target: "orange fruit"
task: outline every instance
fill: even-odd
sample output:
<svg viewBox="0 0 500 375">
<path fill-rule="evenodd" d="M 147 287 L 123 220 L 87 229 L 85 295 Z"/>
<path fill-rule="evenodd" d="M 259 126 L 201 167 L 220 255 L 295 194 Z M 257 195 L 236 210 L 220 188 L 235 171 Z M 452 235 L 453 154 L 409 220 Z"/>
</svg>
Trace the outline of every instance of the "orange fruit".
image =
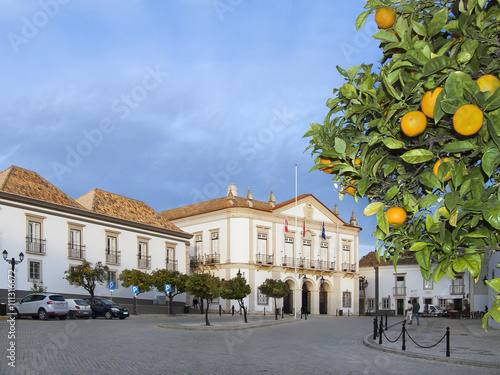
<svg viewBox="0 0 500 375">
<path fill-rule="evenodd" d="M 439 179 L 438 172 L 439 166 L 444 162 L 452 161 L 452 159 L 448 157 L 445 157 L 445 158 L 438 160 L 435 164 L 433 168 L 433 172 Z M 445 182 L 451 179 L 451 172 L 447 172 L 445 176 L 443 176 L 443 181 L 445 181 Z"/>
<path fill-rule="evenodd" d="M 461 106 L 455 113 L 453 117 L 453 126 L 456 132 L 462 135 L 467 136 L 472 135 L 478 132 L 481 127 L 483 123 L 483 112 L 476 106 L 472 104 L 466 104 L 468 105 Z"/>
<path fill-rule="evenodd" d="M 390 225 L 396 227 L 402 225 L 406 220 L 407 216 L 406 212 L 403 208 L 399 207 L 390 207 L 386 212 L 388 218 L 389 224 Z"/>
<path fill-rule="evenodd" d="M 356 167 L 360 167 L 361 165 L 361 160 L 358 156 L 356 159 L 355 157 L 354 164 Z"/>
<path fill-rule="evenodd" d="M 392 8 L 388 7 L 382 7 L 378 9 L 377 10 L 375 14 L 375 21 L 378 26 L 383 29 L 385 29 L 389 28 L 395 23 L 396 19 L 396 14 L 394 10 Z"/>
<path fill-rule="evenodd" d="M 349 194 L 353 196 L 356 194 L 356 188 L 352 186 L 347 186 L 349 187 L 345 188 L 345 191 Z M 349 183 L 353 184 L 357 181 L 353 180 L 350 180 L 352 181 Z"/>
<path fill-rule="evenodd" d="M 421 134 L 425 131 L 427 124 L 427 119 L 424 113 L 420 111 L 411 111 L 403 116 L 401 120 L 401 129 L 405 135 L 410 137 L 414 137 Z"/>
<path fill-rule="evenodd" d="M 330 158 L 325 157 L 321 156 L 320 159 L 319 164 L 324 164 L 327 166 L 319 168 L 326 173 L 332 174 L 333 162 L 334 161 Z"/>
<path fill-rule="evenodd" d="M 422 110 L 425 115 L 430 118 L 434 118 L 434 109 L 436 101 L 437 98 L 439 94 L 443 89 L 444 88 L 438 87 L 432 91 L 430 91 L 426 92 L 422 99 L 421 104 Z"/>
<path fill-rule="evenodd" d="M 484 92 L 488 91 L 492 91 L 491 95 L 493 94 L 498 87 L 500 87 L 500 80 L 496 77 L 492 75 L 485 75 L 477 79 L 477 80 L 478 85 L 479 83 L 480 91 Z"/>
</svg>

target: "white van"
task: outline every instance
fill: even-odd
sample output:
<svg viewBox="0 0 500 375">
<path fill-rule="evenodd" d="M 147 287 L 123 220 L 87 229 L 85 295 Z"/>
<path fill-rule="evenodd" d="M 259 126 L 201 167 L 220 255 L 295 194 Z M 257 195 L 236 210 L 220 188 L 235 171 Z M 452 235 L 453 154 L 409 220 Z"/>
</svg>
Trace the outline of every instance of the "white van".
<svg viewBox="0 0 500 375">
<path fill-rule="evenodd" d="M 444 310 L 443 310 L 438 306 L 429 304 L 428 307 L 428 313 L 432 315 L 436 315 L 436 316 L 440 314 L 444 314 Z M 423 314 L 425 310 L 425 305 L 420 305 L 420 307 L 419 314 Z"/>
</svg>

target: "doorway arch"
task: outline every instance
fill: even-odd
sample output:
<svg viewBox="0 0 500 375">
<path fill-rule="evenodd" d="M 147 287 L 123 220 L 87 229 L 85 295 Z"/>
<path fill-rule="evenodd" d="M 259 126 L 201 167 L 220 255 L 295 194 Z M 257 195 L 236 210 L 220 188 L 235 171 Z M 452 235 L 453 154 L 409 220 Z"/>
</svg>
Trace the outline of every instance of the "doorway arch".
<svg viewBox="0 0 500 375">
<path fill-rule="evenodd" d="M 322 314 L 328 314 L 328 286 L 325 282 L 320 284 L 319 293 L 319 313 Z"/>
<path fill-rule="evenodd" d="M 311 312 L 311 292 L 309 287 L 308 282 L 304 282 L 302 286 L 302 300 L 301 311 L 304 313 L 310 314 Z"/>
<path fill-rule="evenodd" d="M 288 284 L 290 291 L 288 295 L 284 297 L 283 298 L 283 312 L 286 314 L 292 314 L 293 312 L 293 308 L 294 304 L 293 299 L 294 287 L 294 283 L 289 280 L 285 282 Z"/>
</svg>

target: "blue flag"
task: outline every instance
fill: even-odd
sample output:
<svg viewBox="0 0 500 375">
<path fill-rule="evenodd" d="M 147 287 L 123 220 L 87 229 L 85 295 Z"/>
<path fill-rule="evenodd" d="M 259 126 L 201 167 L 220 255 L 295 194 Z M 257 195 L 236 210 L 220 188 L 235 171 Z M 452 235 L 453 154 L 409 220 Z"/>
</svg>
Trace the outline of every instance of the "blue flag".
<svg viewBox="0 0 500 375">
<path fill-rule="evenodd" d="M 324 220 L 322 226 L 322 230 L 321 237 L 324 239 L 326 239 L 325 227 L 324 222 Z"/>
</svg>

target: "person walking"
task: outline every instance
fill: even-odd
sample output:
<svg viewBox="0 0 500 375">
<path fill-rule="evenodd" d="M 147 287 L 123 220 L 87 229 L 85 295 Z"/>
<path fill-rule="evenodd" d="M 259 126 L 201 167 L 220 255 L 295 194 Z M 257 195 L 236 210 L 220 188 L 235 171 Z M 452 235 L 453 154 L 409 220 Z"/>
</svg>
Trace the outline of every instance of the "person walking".
<svg viewBox="0 0 500 375">
<path fill-rule="evenodd" d="M 419 325 L 419 314 L 420 306 L 417 300 L 415 299 L 412 303 L 412 308 L 413 316 L 415 316 L 416 317 L 417 325 Z"/>
<path fill-rule="evenodd" d="M 413 307 L 410 299 L 408 302 L 408 306 L 406 310 L 406 317 L 405 322 L 408 322 L 409 325 L 412 325 L 412 315 Z"/>
</svg>

